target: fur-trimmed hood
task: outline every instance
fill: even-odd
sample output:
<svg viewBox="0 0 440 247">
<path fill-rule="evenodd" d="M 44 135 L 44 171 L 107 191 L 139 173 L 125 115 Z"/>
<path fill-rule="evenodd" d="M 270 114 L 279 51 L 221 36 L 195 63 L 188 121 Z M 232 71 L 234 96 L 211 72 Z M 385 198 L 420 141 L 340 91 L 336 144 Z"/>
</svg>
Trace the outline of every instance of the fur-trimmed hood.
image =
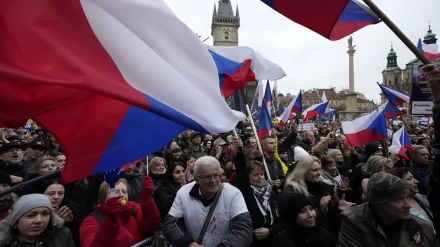
<svg viewBox="0 0 440 247">
<path fill-rule="evenodd" d="M 0 247 L 5 245 L 9 241 L 13 240 L 14 237 L 12 233 L 12 227 L 10 227 L 11 219 L 11 215 L 8 216 L 8 217 L 1 221 L 0 222 Z M 59 229 L 63 227 L 64 223 L 64 220 L 54 212 L 52 210 L 51 214 L 51 218 L 50 223 L 42 234 L 42 235 L 47 234 L 48 234 L 55 229 Z"/>
</svg>

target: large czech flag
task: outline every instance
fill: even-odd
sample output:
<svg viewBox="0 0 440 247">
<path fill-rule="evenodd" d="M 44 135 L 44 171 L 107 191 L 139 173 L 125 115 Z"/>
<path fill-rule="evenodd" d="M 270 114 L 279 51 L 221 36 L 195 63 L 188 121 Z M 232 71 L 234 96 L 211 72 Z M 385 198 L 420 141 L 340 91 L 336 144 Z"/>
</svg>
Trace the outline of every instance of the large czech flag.
<svg viewBox="0 0 440 247">
<path fill-rule="evenodd" d="M 2 94 L 0 98 L 0 123 L 9 126 L 23 126 L 30 117 L 54 135 L 66 149 L 68 159 L 62 174 L 64 182 L 71 182 L 89 175 L 96 174 L 127 164 L 158 150 L 184 129 L 191 129 L 203 132 L 217 133 L 232 130 L 239 120 L 245 119 L 245 114 L 230 110 L 219 91 L 217 68 L 207 48 L 188 27 L 176 17 L 162 0 L 41 0 L 35 1 L 15 0 L 0 2 L 1 23 L 0 28 L 0 87 Z"/>
</svg>

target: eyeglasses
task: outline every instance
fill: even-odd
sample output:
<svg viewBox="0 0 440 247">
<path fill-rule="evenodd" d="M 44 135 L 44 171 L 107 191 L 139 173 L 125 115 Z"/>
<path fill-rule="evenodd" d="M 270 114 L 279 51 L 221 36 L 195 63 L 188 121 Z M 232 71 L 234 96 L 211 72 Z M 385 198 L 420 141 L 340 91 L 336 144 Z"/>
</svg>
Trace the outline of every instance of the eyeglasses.
<svg viewBox="0 0 440 247">
<path fill-rule="evenodd" d="M 220 174 L 212 174 L 214 175 L 199 176 L 197 176 L 205 181 L 207 181 L 216 180 L 220 178 Z"/>
</svg>

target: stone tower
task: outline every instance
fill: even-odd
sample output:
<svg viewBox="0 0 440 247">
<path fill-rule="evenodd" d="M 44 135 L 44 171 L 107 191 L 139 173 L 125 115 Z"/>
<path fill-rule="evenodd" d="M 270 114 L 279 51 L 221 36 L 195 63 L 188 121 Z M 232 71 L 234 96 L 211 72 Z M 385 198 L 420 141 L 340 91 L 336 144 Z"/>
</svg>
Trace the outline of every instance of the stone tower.
<svg viewBox="0 0 440 247">
<path fill-rule="evenodd" d="M 383 77 L 383 81 L 382 84 L 405 92 L 408 93 L 409 88 L 402 81 L 402 69 L 398 67 L 397 59 L 397 55 L 393 48 L 393 45 L 391 45 L 391 48 L 387 56 L 387 63 L 386 67 L 382 72 Z M 383 103 L 387 100 L 381 91 L 381 103 Z"/>
<path fill-rule="evenodd" d="M 213 46 L 238 46 L 238 29 L 240 26 L 240 19 L 238 9 L 238 5 L 237 7 L 235 16 L 234 14 L 230 0 L 218 0 L 218 11 L 214 4 L 214 11 L 212 19 L 212 29 L 211 34 L 213 38 Z"/>
</svg>

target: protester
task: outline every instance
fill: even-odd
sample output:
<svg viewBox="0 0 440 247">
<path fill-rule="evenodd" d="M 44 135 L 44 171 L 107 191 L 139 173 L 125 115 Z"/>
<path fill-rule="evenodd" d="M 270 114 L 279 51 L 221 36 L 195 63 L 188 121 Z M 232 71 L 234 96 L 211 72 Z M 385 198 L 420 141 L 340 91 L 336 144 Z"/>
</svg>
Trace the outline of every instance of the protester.
<svg viewBox="0 0 440 247">
<path fill-rule="evenodd" d="M 272 246 L 283 247 L 336 247 L 336 242 L 331 233 L 323 228 L 319 226 L 316 216 L 316 212 L 313 203 L 310 198 L 303 194 L 288 192 L 286 193 L 282 193 L 281 198 L 281 208 L 280 212 L 282 217 L 286 223 L 285 225 L 285 229 L 275 236 Z"/>
<path fill-rule="evenodd" d="M 363 246 L 367 247 L 374 246 L 440 246 L 438 240 L 431 227 L 422 220 L 416 217 L 412 217 L 410 213 L 411 206 L 408 201 L 407 197 L 410 193 L 406 184 L 397 177 L 391 174 L 380 172 L 375 174 L 369 179 L 367 195 L 369 201 L 365 203 L 351 208 L 341 213 L 342 223 L 339 239 L 339 243 L 341 247 L 356 246 Z"/>
<path fill-rule="evenodd" d="M 238 244 L 243 247 L 250 246 L 253 234 L 251 218 L 242 195 L 238 189 L 227 183 L 220 183 L 220 164 L 214 157 L 206 156 L 198 159 L 195 166 L 194 173 L 195 182 L 190 183 L 180 188 L 168 215 L 166 216 L 163 230 L 166 238 L 174 247 L 187 246 L 191 247 L 204 246 L 208 247 L 215 246 L 233 247 Z M 209 207 L 213 202 L 217 193 L 220 193 L 217 204 L 213 213 L 211 222 L 201 242 L 197 243 L 200 232 L 208 213 Z"/>
<path fill-rule="evenodd" d="M 388 172 L 394 175 L 401 179 L 407 186 L 410 192 L 407 198 L 411 206 L 410 212 L 413 216 L 418 217 L 424 220 L 428 223 L 433 227 L 433 218 L 432 214 L 430 210 L 430 206 L 428 201 L 426 195 L 419 194 L 418 186 L 419 182 L 415 179 L 408 168 L 400 167 L 402 168 L 394 168 Z"/>
<path fill-rule="evenodd" d="M 283 188 L 283 186 L 285 179 L 285 174 L 284 174 L 282 166 L 279 160 L 275 158 L 276 146 L 274 137 L 268 136 L 261 140 L 261 143 L 265 161 L 269 172 L 270 178 L 270 183 L 273 189 L 277 194 L 279 189 Z"/>
<path fill-rule="evenodd" d="M 201 140 L 202 134 L 198 132 L 194 131 L 193 131 L 190 136 L 190 146 L 184 151 L 188 154 L 194 155 L 196 158 L 197 159 L 203 156 L 205 156 L 209 154 L 207 151 L 207 149 L 202 145 L 202 141 Z"/>
<path fill-rule="evenodd" d="M 173 162 L 170 166 L 166 173 L 165 177 L 164 182 L 161 186 L 156 189 L 153 195 L 154 201 L 155 199 L 156 204 L 161 216 L 162 221 L 168 213 L 173 203 L 176 196 L 177 192 L 180 188 L 182 186 L 186 184 L 186 179 L 187 175 L 190 176 L 189 171 L 187 173 L 185 170 L 186 166 L 181 162 Z"/>
<path fill-rule="evenodd" d="M 38 161 L 33 165 L 30 166 L 27 172 L 28 174 L 28 179 L 31 179 L 39 176 L 43 176 L 53 172 L 57 170 L 58 168 L 55 163 L 55 158 L 51 156 L 47 155 L 42 155 L 44 156 L 39 157 Z"/>
<path fill-rule="evenodd" d="M 45 195 L 39 194 L 30 194 L 22 196 L 14 205 L 12 212 L 7 218 L 0 222 L 0 246 L 3 247 L 24 246 L 67 247 L 75 247 L 70 230 L 64 227 L 63 226 L 64 221 L 52 211 L 52 206 L 50 201 Z"/>
<path fill-rule="evenodd" d="M 328 230 L 336 237 L 339 229 L 338 216 L 340 212 L 352 206 L 353 204 L 346 201 L 344 194 L 340 200 L 336 194 L 335 186 L 330 183 L 327 183 L 321 175 L 321 165 L 319 159 L 314 156 L 308 155 L 301 158 L 298 162 L 294 170 L 290 173 L 286 179 L 286 187 L 282 193 L 288 193 L 290 192 L 303 194 L 307 196 L 312 200 L 314 207 L 318 212 L 317 218 L 321 226 Z"/>
<path fill-rule="evenodd" d="M 429 153 L 427 148 L 421 145 L 416 145 L 413 147 L 413 151 L 411 155 L 411 172 L 415 178 L 419 181 L 419 192 L 422 194 L 427 195 L 428 191 L 427 183 L 426 179 L 429 175 L 430 168 Z"/>
<path fill-rule="evenodd" d="M 0 148 L 0 170 L 4 171 L 10 175 L 13 184 L 18 184 L 24 181 L 27 173 L 28 167 L 27 163 L 23 161 L 23 148 L 21 144 L 14 142 L 3 144 Z"/>
<path fill-rule="evenodd" d="M 255 160 L 246 161 L 245 155 L 243 152 L 243 144 L 238 137 L 233 137 L 233 149 L 235 152 L 234 163 L 236 168 L 237 180 L 237 187 L 242 193 L 248 209 L 251 216 L 254 232 L 253 242 L 251 246 L 257 247 L 262 246 L 270 247 L 274 236 L 280 231 L 281 226 L 279 226 L 278 221 L 279 216 L 278 213 L 278 197 L 264 177 L 265 170 L 263 163 Z"/>
<path fill-rule="evenodd" d="M 134 202 L 139 203 L 141 199 L 143 183 L 144 183 L 144 178 L 145 174 L 142 171 L 142 161 L 141 163 L 140 161 L 135 163 L 128 166 L 124 167 L 125 173 L 122 177 L 127 180 L 130 192 L 128 196 L 129 200 Z"/>
<path fill-rule="evenodd" d="M 80 228 L 80 238 L 82 247 L 104 246 L 107 247 L 128 247 L 133 245 L 142 240 L 145 235 L 153 233 L 159 227 L 160 221 L 160 215 L 152 196 L 154 187 L 152 179 L 147 175 L 144 179 L 141 202 L 137 203 L 128 200 L 128 186 L 125 179 L 120 179 L 116 184 L 116 197 L 110 197 L 110 191 L 109 184 L 103 182 L 99 188 L 98 197 L 99 204 L 97 210 L 89 216 L 84 219 Z"/>
<path fill-rule="evenodd" d="M 152 159 L 151 159 L 149 163 L 148 164 L 148 173 L 149 175 L 152 179 L 154 183 L 154 187 L 156 188 L 160 187 L 160 186 L 163 182 L 167 168 L 167 164 L 165 159 L 161 157 L 156 157 Z"/>
<path fill-rule="evenodd" d="M 362 196 L 362 200 L 364 203 L 367 199 L 367 193 L 368 189 L 367 188 L 369 179 L 373 174 L 384 171 L 384 168 L 386 164 L 387 160 L 385 157 L 379 156 L 371 156 L 368 160 L 365 167 L 365 177 L 362 181 L 362 189 L 363 193 Z"/>
</svg>

